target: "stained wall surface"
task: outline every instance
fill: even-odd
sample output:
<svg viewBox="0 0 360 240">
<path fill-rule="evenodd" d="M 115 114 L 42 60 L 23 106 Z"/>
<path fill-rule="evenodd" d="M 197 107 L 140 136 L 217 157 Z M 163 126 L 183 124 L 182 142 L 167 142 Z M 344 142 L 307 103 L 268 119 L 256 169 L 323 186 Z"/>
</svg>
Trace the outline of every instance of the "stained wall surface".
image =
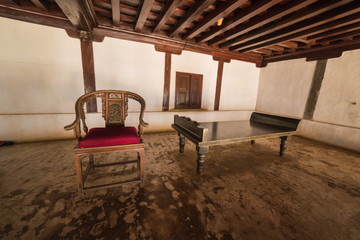
<svg viewBox="0 0 360 240">
<path fill-rule="evenodd" d="M 84 93 L 80 43 L 78 39 L 70 38 L 64 30 L 7 19 L 0 17 L 0 24 L 3 34 L 0 40 L 0 119 L 0 140 L 25 141 L 72 138 L 74 133 L 64 131 L 63 127 L 71 123 L 75 119 L 74 106 L 76 99 Z M 171 130 L 174 114 L 184 115 L 192 117 L 198 121 L 204 121 L 248 119 L 255 107 L 259 70 L 252 64 L 236 61 L 225 64 L 223 77 L 224 87 L 221 92 L 220 107 L 221 111 L 213 111 L 215 95 L 218 63 L 211 58 L 213 56 L 183 51 L 182 55 L 172 55 L 172 61 L 170 87 L 170 110 L 174 109 L 176 71 L 203 74 L 202 111 L 190 111 L 182 112 L 176 111 L 162 112 L 164 77 L 165 53 L 155 51 L 154 45 L 109 38 L 105 38 L 103 42 L 93 44 L 96 82 L 96 89 L 119 89 L 133 91 L 143 96 L 147 104 L 145 120 L 151 124 L 144 132 L 165 131 Z M 138 104 L 129 103 L 129 110 L 128 125 L 137 125 Z M 100 113 L 93 113 L 86 116 L 91 126 L 100 126 L 104 124 Z M 239 97 L 236 89 L 247 92 Z"/>
<path fill-rule="evenodd" d="M 328 60 L 319 94 L 318 100 L 316 104 L 313 119 L 309 120 L 303 120 L 301 127 L 301 135 L 313 139 L 360 152 L 360 93 L 360 70 L 358 66 L 360 65 L 360 50 L 343 53 L 342 57 Z M 299 118 L 303 118 L 306 104 L 314 73 L 316 62 L 307 62 L 303 59 L 300 59 L 269 64 L 266 68 L 261 69 L 257 101 L 256 110 Z"/>
</svg>

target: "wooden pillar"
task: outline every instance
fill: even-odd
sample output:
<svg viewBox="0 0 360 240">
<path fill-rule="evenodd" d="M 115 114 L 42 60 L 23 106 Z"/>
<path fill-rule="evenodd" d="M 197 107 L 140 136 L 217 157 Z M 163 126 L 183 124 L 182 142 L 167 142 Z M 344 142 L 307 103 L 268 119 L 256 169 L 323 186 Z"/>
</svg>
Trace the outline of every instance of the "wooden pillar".
<svg viewBox="0 0 360 240">
<path fill-rule="evenodd" d="M 81 51 L 82 58 L 83 74 L 85 93 L 90 93 L 88 92 L 96 91 L 95 78 L 94 61 L 93 52 L 93 48 L 91 34 L 90 32 L 81 31 L 80 33 Z M 96 99 L 91 100 L 86 103 L 87 112 L 97 112 L 97 106 Z"/>
<path fill-rule="evenodd" d="M 173 47 L 162 45 L 155 45 L 155 50 L 160 52 L 164 52 L 165 54 L 165 58 L 164 77 L 164 84 L 163 99 L 162 110 L 165 111 L 169 111 L 170 88 L 171 66 L 171 54 L 175 54 L 180 55 L 182 52 L 182 48 L 178 47 Z"/>
<path fill-rule="evenodd" d="M 216 86 L 215 98 L 214 105 L 214 110 L 217 111 L 219 110 L 220 100 L 221 89 L 223 70 L 224 62 L 230 63 L 230 59 L 219 58 L 214 56 L 213 55 L 213 60 L 218 61 L 217 81 Z"/>
<path fill-rule="evenodd" d="M 170 89 L 170 82 L 171 64 L 171 53 L 166 52 L 165 55 L 165 62 L 164 81 L 164 86 L 163 97 L 163 101 L 162 110 L 164 111 L 168 111 L 169 109 L 169 101 L 170 95 L 169 97 Z"/>
</svg>

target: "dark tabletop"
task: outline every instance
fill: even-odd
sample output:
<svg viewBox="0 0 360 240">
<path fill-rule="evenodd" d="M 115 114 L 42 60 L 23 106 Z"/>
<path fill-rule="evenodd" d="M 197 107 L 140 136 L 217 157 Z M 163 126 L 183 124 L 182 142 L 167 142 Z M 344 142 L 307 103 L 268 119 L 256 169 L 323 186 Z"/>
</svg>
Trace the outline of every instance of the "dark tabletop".
<svg viewBox="0 0 360 240">
<path fill-rule="evenodd" d="M 238 138 L 244 138 L 265 135 L 289 132 L 293 132 L 294 130 L 290 128 L 281 127 L 277 126 L 264 124 L 253 122 L 246 120 L 241 121 L 235 121 L 213 122 L 200 122 L 200 126 L 208 129 L 208 135 L 207 140 L 212 141 L 229 139 Z"/>
</svg>

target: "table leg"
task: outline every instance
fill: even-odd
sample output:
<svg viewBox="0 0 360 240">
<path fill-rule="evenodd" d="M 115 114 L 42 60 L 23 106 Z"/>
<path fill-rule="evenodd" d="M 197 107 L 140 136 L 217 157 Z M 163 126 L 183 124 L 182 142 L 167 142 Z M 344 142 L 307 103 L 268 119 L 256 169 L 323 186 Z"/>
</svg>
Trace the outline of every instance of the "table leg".
<svg viewBox="0 0 360 240">
<path fill-rule="evenodd" d="M 279 155 L 282 156 L 285 152 L 287 146 L 286 145 L 287 140 L 287 136 L 280 137 L 281 140 L 280 149 Z"/>
<path fill-rule="evenodd" d="M 200 174 L 203 170 L 203 168 L 205 160 L 205 154 L 208 153 L 209 148 L 208 146 L 204 147 L 201 147 L 197 146 L 197 148 L 196 148 L 198 153 L 197 162 L 197 172 Z"/>
<path fill-rule="evenodd" d="M 179 134 L 178 132 L 179 140 L 180 154 L 181 154 L 184 152 L 185 140 L 184 134 L 183 136 L 180 132 Z"/>
</svg>

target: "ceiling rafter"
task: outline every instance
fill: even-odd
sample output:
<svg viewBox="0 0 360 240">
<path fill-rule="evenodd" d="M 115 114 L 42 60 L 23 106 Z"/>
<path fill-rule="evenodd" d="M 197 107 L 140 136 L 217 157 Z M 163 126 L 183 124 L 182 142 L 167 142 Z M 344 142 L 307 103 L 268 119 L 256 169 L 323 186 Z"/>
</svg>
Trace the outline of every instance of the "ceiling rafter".
<svg viewBox="0 0 360 240">
<path fill-rule="evenodd" d="M 227 30 L 232 28 L 241 23 L 263 12 L 269 8 L 283 1 L 284 0 L 275 0 L 271 1 L 265 0 L 260 0 L 262 1 L 257 1 L 253 3 L 248 7 L 242 10 L 238 13 L 232 17 L 228 19 L 224 19 L 224 20 L 221 26 L 213 27 L 215 28 L 211 30 L 202 34 L 200 37 L 196 38 L 196 41 L 199 42 L 205 41 L 214 37 L 222 33 Z"/>
<path fill-rule="evenodd" d="M 241 6 L 247 2 L 247 0 L 229 0 L 218 7 L 212 12 L 205 16 L 205 18 L 200 22 L 196 24 L 194 28 L 190 29 L 189 30 L 183 37 L 183 39 L 187 39 L 195 37 L 203 31 L 212 25 L 218 20 L 223 17 L 234 11 Z"/>
<path fill-rule="evenodd" d="M 270 8 L 268 12 L 264 14 L 256 16 L 250 19 L 249 22 L 241 24 L 237 26 L 233 29 L 227 31 L 223 34 L 212 39 L 208 41 L 208 45 L 213 45 L 217 43 L 225 40 L 229 40 L 251 30 L 264 25 L 264 21 L 269 22 L 273 21 L 289 14 L 294 11 L 296 11 L 316 1 L 317 0 L 306 1 L 308 0 L 296 0 L 294 1 L 289 1 L 288 3 Z M 226 46 L 228 45 L 223 45 Z"/>
<path fill-rule="evenodd" d="M 318 15 L 320 13 L 322 13 L 329 9 L 335 8 L 340 5 L 339 0 L 330 0 L 328 1 L 317 2 L 310 8 L 306 7 L 298 11 L 294 14 L 290 14 L 283 17 L 279 19 L 267 24 L 262 27 L 258 28 L 232 39 L 225 42 L 219 44 L 219 47 L 224 47 L 234 45 L 244 40 L 250 41 L 252 39 L 260 37 L 264 35 L 275 31 L 280 30 L 291 25 Z"/>
<path fill-rule="evenodd" d="M 71 23 L 76 29 L 81 30 L 91 31 L 97 24 L 97 22 L 94 9 L 91 0 L 83 0 L 85 1 L 77 0 L 55 0 L 58 5 L 67 17 Z"/>
<path fill-rule="evenodd" d="M 212 55 L 222 58 L 227 58 L 256 63 L 260 67 L 266 66 L 266 61 L 281 61 L 286 59 L 303 57 L 309 60 L 337 57 L 341 55 L 344 45 L 340 50 L 338 44 L 342 43 L 355 48 L 359 45 L 353 45 L 360 37 L 360 1 L 356 0 L 236 0 L 130 0 L 0 0 L 0 17 L 4 17 L 64 29 L 73 37 L 78 37 L 79 32 L 91 37 L 91 33 L 94 41 L 101 41 L 105 36 L 114 37 L 158 45 Z M 222 25 L 218 26 L 217 21 L 223 17 Z M 326 51 L 321 47 L 327 47 Z"/>
<path fill-rule="evenodd" d="M 260 48 L 280 42 L 292 39 L 298 37 L 302 36 L 305 34 L 314 34 L 335 26 L 345 24 L 352 21 L 358 21 L 360 14 L 360 7 L 352 11 L 346 12 L 342 11 L 345 9 L 334 9 L 331 13 L 333 17 L 337 15 L 338 17 L 346 13 L 357 11 L 357 12 L 345 17 L 334 20 L 330 22 L 327 20 L 319 20 L 323 17 L 320 15 L 312 19 L 309 19 L 309 23 L 310 22 L 314 21 L 315 27 L 310 28 L 306 28 L 306 29 L 302 31 L 296 32 L 299 28 L 293 31 L 292 28 L 280 30 L 259 38 L 254 40 L 255 44 L 249 45 L 245 45 L 238 47 L 240 45 L 229 48 L 241 52 L 248 51 L 253 49 Z M 299 24 L 291 27 L 298 27 L 303 26 Z M 288 29 L 292 29 L 289 33 Z"/>
<path fill-rule="evenodd" d="M 360 21 L 352 24 L 350 24 L 340 27 L 335 28 L 328 31 L 323 32 L 316 34 L 311 35 L 305 38 L 308 40 L 316 39 L 318 38 L 325 37 L 330 35 L 339 33 L 354 29 L 360 27 Z"/>
<path fill-rule="evenodd" d="M 336 40 L 342 39 L 350 37 L 354 37 L 355 36 L 360 35 L 360 29 L 356 29 L 358 30 L 355 30 L 331 36 L 319 39 L 318 39 L 314 42 L 318 43 L 329 42 Z"/>
<path fill-rule="evenodd" d="M 112 18 L 113 24 L 114 26 L 119 27 L 120 25 L 120 0 L 111 0 L 112 10 Z"/>
<path fill-rule="evenodd" d="M 331 45 L 322 46 L 314 47 L 309 49 L 301 50 L 292 53 L 288 53 L 283 55 L 277 56 L 265 57 L 264 56 L 263 61 L 267 63 L 285 60 L 288 60 L 297 58 L 310 57 L 314 57 L 314 55 L 321 55 L 332 54 L 347 51 L 356 49 L 360 48 L 360 39 L 358 39 L 351 42 L 343 42 Z"/>
<path fill-rule="evenodd" d="M 40 0 L 31 0 L 32 3 L 36 6 L 44 11 L 49 11 L 49 7 L 48 6 L 44 1 Z"/>
<path fill-rule="evenodd" d="M 144 0 L 143 4 L 142 4 L 140 12 L 135 25 L 135 31 L 136 31 L 140 32 L 142 29 L 150 12 L 152 6 L 154 2 L 154 0 L 148 0 L 146 1 Z"/>
<path fill-rule="evenodd" d="M 183 18 L 178 21 L 175 25 L 169 32 L 169 36 L 172 37 L 176 36 L 179 33 L 186 27 L 194 21 L 198 16 L 200 14 L 206 10 L 209 6 L 213 4 L 216 0 L 202 0 L 198 1 L 188 10 L 187 11 Z"/>
<path fill-rule="evenodd" d="M 159 32 L 165 24 L 168 19 L 175 10 L 181 3 L 183 1 L 179 0 L 168 0 L 165 5 L 163 10 L 159 16 L 157 22 L 156 20 L 155 26 L 153 32 Z"/>
</svg>

